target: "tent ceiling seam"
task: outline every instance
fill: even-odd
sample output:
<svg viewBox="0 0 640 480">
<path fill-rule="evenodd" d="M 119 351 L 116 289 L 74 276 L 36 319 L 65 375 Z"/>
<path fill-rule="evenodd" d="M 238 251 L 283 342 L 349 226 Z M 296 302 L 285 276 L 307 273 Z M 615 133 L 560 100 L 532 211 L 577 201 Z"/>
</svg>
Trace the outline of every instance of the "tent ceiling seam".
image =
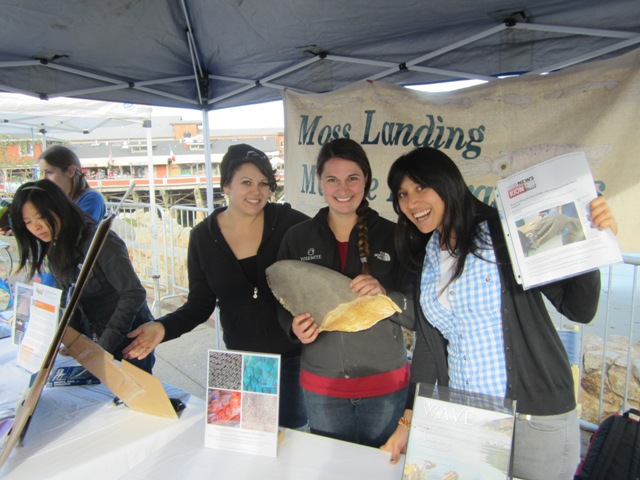
<svg viewBox="0 0 640 480">
<path fill-rule="evenodd" d="M 309 65 L 317 62 L 325 58 L 325 55 L 315 55 L 315 56 L 288 68 L 280 71 L 272 75 L 253 81 L 246 86 L 235 90 L 224 95 L 222 95 L 208 101 L 208 105 L 212 105 L 222 100 L 226 99 L 267 83 L 271 83 L 271 80 L 281 77 L 287 74 L 301 69 Z M 287 88 L 283 86 L 282 89 Z"/>
<path fill-rule="evenodd" d="M 527 75 L 531 75 L 542 74 L 568 67 L 572 65 L 604 55 L 611 52 L 635 45 L 640 43 L 640 34 L 635 37 L 615 44 L 608 47 L 605 47 L 574 58 L 565 62 L 559 62 L 553 65 L 551 65 L 545 68 L 541 68 L 527 73 Z"/>
<path fill-rule="evenodd" d="M 180 96 L 145 87 L 140 87 L 133 85 L 133 89 L 137 90 L 142 91 L 163 97 L 181 101 L 188 103 L 192 105 L 199 105 L 199 103 L 194 100 L 187 97 Z"/>
<path fill-rule="evenodd" d="M 95 74 L 87 71 L 81 70 L 71 67 L 60 65 L 51 62 L 47 62 L 42 64 L 44 67 L 80 76 L 85 78 L 89 78 L 107 83 L 111 83 L 117 85 L 128 86 L 128 83 L 121 80 L 117 80 L 113 78 L 102 75 Z"/>
<path fill-rule="evenodd" d="M 635 32 L 617 31 L 613 30 L 595 29 L 579 27 L 571 27 L 550 25 L 526 23 L 517 23 L 512 28 L 523 30 L 536 31 L 540 31 L 550 33 L 561 33 L 608 38 L 614 38 L 625 39 L 632 38 L 639 35 Z"/>
<path fill-rule="evenodd" d="M 497 25 L 410 60 L 399 63 L 373 59 L 330 54 L 319 46 L 309 51 L 313 56 L 281 70 L 258 79 L 242 78 L 207 73 L 202 66 L 195 36 L 193 31 L 186 0 L 181 0 L 181 8 L 186 26 L 185 31 L 193 74 L 151 80 L 127 81 L 106 75 L 56 63 L 58 56 L 48 59 L 37 59 L 0 62 L 0 68 L 30 68 L 37 66 L 108 84 L 98 87 L 77 89 L 73 91 L 35 94 L 15 87 L 0 85 L 0 90 L 45 98 L 84 96 L 111 91 L 130 89 L 144 92 L 156 97 L 170 99 L 187 105 L 213 108 L 215 104 L 259 87 L 281 90 L 288 89 L 304 93 L 320 93 L 274 81 L 294 72 L 299 71 L 322 60 L 371 66 L 382 70 L 350 83 L 367 80 L 376 80 L 405 72 L 417 72 L 453 78 L 476 79 L 491 81 L 497 80 L 495 76 L 430 67 L 420 64 L 509 29 L 560 34 L 618 39 L 623 41 L 544 67 L 529 71 L 526 75 L 537 75 L 560 69 L 638 44 L 640 37 L 636 32 L 529 23 L 526 16 L 524 20 L 510 17 Z M 153 85 L 170 85 L 185 81 L 194 82 L 197 95 L 197 99 L 171 93 L 149 87 Z M 239 84 L 237 88 L 210 99 L 210 85 L 214 82 L 227 82 Z"/>
</svg>

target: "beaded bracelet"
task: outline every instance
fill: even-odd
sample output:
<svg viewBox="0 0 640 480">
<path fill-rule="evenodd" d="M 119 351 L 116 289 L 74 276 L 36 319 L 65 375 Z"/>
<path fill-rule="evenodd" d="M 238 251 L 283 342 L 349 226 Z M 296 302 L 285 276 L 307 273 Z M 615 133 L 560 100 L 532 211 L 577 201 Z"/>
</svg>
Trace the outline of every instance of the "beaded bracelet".
<svg viewBox="0 0 640 480">
<path fill-rule="evenodd" d="M 400 425 L 406 428 L 410 429 L 411 425 L 411 422 L 404 417 L 401 417 L 398 421 L 398 425 Z"/>
</svg>

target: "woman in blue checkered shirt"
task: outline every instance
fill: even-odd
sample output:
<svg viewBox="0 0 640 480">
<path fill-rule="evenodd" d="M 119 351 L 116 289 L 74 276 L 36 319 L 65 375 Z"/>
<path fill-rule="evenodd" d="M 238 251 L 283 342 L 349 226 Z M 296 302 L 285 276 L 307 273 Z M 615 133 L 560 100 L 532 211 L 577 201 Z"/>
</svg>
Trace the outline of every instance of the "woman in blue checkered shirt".
<svg viewBox="0 0 640 480">
<path fill-rule="evenodd" d="M 433 148 L 418 148 L 396 160 L 391 167 L 388 177 L 394 208 L 399 217 L 396 232 L 396 242 L 399 257 L 415 267 L 418 276 L 416 342 L 411 371 L 411 387 L 423 382 L 462 391 L 479 393 L 516 401 L 517 418 L 515 432 L 513 475 L 518 478 L 551 480 L 572 478 L 579 461 L 579 426 L 575 400 L 573 379 L 567 356 L 543 302 L 542 294 L 568 319 L 582 323 L 591 321 L 597 309 L 600 286 L 600 275 L 598 270 L 524 291 L 515 279 L 497 211 L 475 198 L 467 186 L 457 166 L 445 153 Z M 395 432 L 382 448 L 390 453 L 394 464 L 406 449 L 413 397 L 410 391 L 406 410 Z M 599 196 L 590 203 L 590 219 L 596 228 L 617 230 L 614 218 L 604 198 Z"/>
</svg>

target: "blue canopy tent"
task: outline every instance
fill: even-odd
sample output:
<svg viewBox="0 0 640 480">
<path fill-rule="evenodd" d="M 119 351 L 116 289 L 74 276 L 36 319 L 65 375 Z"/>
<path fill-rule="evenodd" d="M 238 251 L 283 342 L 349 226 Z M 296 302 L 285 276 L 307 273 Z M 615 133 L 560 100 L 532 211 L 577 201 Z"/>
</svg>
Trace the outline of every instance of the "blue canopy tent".
<svg viewBox="0 0 640 480">
<path fill-rule="evenodd" d="M 26 94 L 44 99 L 67 97 L 162 106 L 185 107 L 203 110 L 203 132 L 209 133 L 207 110 L 278 100 L 284 88 L 315 93 L 331 91 L 366 79 L 409 85 L 470 78 L 494 81 L 505 74 L 541 74 L 581 62 L 623 53 L 640 44 L 640 3 L 636 0 L 524 0 L 515 4 L 509 0 L 466 1 L 462 0 L 335 0 L 286 2 L 269 0 L 111 0 L 93 3 L 80 0 L 0 0 L 0 91 Z M 207 194 L 212 209 L 213 188 L 208 184 Z M 205 156 L 210 159 L 209 142 L 205 141 Z"/>
</svg>

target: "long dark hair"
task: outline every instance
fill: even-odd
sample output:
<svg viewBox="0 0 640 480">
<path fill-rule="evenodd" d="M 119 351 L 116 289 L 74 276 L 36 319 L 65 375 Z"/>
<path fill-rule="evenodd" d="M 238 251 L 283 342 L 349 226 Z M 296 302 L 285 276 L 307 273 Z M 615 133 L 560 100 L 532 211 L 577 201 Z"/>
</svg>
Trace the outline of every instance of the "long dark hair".
<svg viewBox="0 0 640 480">
<path fill-rule="evenodd" d="M 481 251 L 491 246 L 490 238 L 482 238 L 477 228 L 478 224 L 497 214 L 496 210 L 482 202 L 473 196 L 456 164 L 444 153 L 434 148 L 420 147 L 398 158 L 390 168 L 387 180 L 392 196 L 393 207 L 398 216 L 395 238 L 397 252 L 402 262 L 416 268 L 421 267 L 424 259 L 426 243 L 432 234 L 424 234 L 400 211 L 398 193 L 403 179 L 407 177 L 417 184 L 432 189 L 440 196 L 445 206 L 441 239 L 441 245 L 457 258 L 455 270 L 452 281 L 461 275 L 467 254 L 473 254 L 482 259 Z"/>
<path fill-rule="evenodd" d="M 340 158 L 352 161 L 360 167 L 365 177 L 365 186 L 363 199 L 356 210 L 359 237 L 358 244 L 359 254 L 362 264 L 362 274 L 369 274 L 369 269 L 367 261 L 369 254 L 368 229 L 366 221 L 366 215 L 369 209 L 369 204 L 367 199 L 372 183 L 372 170 L 367 156 L 361 145 L 350 139 L 340 138 L 328 142 L 323 145 L 318 155 L 316 163 L 316 173 L 319 179 L 324 169 L 326 162 L 334 158 Z"/>
<path fill-rule="evenodd" d="M 17 242 L 20 257 L 19 270 L 28 270 L 30 276 L 41 271 L 46 256 L 56 277 L 66 281 L 72 280 L 76 274 L 74 262 L 78 254 L 75 248 L 78 242 L 85 224 L 92 221 L 66 194 L 61 188 L 51 181 L 46 179 L 34 182 L 28 182 L 19 187 L 13 198 L 10 211 L 13 232 Z M 22 213 L 23 208 L 26 203 L 31 203 L 37 210 L 41 218 L 47 223 L 51 230 L 53 238 L 51 242 L 44 242 L 30 232 L 25 224 Z"/>
<path fill-rule="evenodd" d="M 78 199 L 84 191 L 90 188 L 83 174 L 81 163 L 78 157 L 73 151 L 66 147 L 59 145 L 54 145 L 46 150 L 40 155 L 39 159 L 44 160 L 50 165 L 59 168 L 66 173 L 71 166 L 75 166 L 75 173 L 71 180 L 71 189 L 68 196 L 74 201 Z"/>
</svg>

